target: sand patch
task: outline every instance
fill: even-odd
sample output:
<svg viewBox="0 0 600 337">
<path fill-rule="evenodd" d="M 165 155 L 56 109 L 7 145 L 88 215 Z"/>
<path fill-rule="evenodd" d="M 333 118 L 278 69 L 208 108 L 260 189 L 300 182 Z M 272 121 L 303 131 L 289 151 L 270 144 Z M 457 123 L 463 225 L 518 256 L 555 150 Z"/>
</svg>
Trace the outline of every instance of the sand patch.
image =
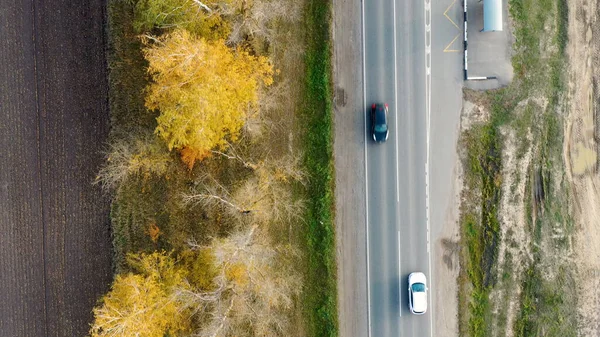
<svg viewBox="0 0 600 337">
<path fill-rule="evenodd" d="M 585 146 L 582 142 L 578 142 L 574 145 L 575 151 L 571 153 L 571 161 L 572 171 L 574 175 L 582 175 L 591 172 L 595 171 L 597 159 L 597 153 L 595 150 Z"/>
<path fill-rule="evenodd" d="M 568 2 L 569 10 L 569 43 L 567 48 L 569 55 L 569 107 L 565 132 L 566 136 L 564 148 L 568 179 L 570 180 L 574 195 L 573 212 L 576 230 L 575 253 L 578 277 L 579 336 L 600 336 L 600 181 L 597 171 L 597 138 L 596 117 L 597 93 L 595 89 L 599 80 L 598 67 L 600 44 L 598 38 L 597 9 L 596 2 L 591 0 L 576 0 Z"/>
</svg>

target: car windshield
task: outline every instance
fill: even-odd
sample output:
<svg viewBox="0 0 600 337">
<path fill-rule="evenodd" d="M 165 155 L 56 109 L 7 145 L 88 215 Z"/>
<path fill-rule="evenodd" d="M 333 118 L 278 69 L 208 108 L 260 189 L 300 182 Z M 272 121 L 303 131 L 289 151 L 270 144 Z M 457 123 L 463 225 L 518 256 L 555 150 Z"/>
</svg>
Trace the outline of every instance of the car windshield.
<svg viewBox="0 0 600 337">
<path fill-rule="evenodd" d="M 378 124 L 380 125 L 375 125 L 375 132 L 386 132 L 387 130 L 387 125 L 383 124 Z"/>
<path fill-rule="evenodd" d="M 413 292 L 425 292 L 425 285 L 422 283 L 416 283 L 412 285 Z"/>
</svg>

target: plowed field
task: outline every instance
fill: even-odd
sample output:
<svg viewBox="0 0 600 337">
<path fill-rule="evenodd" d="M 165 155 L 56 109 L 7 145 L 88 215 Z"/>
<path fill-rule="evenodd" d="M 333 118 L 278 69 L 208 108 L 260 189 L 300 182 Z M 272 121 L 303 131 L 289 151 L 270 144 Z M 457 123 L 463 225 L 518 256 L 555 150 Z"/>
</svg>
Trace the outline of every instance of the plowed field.
<svg viewBox="0 0 600 337">
<path fill-rule="evenodd" d="M 102 161 L 101 149 L 107 136 L 109 124 L 105 48 L 105 0 L 57 1 L 16 0 L 0 2 L 0 337 L 85 336 L 92 318 L 91 310 L 99 296 L 106 291 L 111 279 L 111 251 L 109 227 L 109 199 L 92 183 Z"/>
</svg>

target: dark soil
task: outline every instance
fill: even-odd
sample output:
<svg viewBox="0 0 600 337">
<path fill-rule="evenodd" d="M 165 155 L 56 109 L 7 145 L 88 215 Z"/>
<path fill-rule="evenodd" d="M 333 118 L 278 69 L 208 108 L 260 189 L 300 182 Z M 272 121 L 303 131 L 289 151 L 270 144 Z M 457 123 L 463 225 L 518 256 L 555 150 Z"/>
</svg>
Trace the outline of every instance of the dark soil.
<svg viewBox="0 0 600 337">
<path fill-rule="evenodd" d="M 112 277 L 109 223 L 109 199 L 92 183 L 103 158 L 101 151 L 108 133 L 109 123 L 105 50 L 105 4 L 103 0 L 69 1 L 16 0 L 0 2 L 0 302 L 0 336 L 66 336 L 70 337 L 86 335 L 92 319 L 91 311 L 97 300 L 108 288 Z"/>
</svg>

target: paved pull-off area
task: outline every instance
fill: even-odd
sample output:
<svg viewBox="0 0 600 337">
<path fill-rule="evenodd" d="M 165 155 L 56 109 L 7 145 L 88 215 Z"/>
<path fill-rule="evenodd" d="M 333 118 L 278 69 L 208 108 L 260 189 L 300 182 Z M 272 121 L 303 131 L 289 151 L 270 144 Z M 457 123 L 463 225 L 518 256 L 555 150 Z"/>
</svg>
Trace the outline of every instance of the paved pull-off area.
<svg viewBox="0 0 600 337">
<path fill-rule="evenodd" d="M 105 142 L 109 126 L 105 45 L 105 4 L 103 0 L 76 1 L 0 1 L 0 337 L 85 336 L 92 318 L 91 311 L 98 298 L 107 290 L 112 277 L 109 223 L 109 201 L 92 182 L 103 160 L 100 151 Z"/>
</svg>

